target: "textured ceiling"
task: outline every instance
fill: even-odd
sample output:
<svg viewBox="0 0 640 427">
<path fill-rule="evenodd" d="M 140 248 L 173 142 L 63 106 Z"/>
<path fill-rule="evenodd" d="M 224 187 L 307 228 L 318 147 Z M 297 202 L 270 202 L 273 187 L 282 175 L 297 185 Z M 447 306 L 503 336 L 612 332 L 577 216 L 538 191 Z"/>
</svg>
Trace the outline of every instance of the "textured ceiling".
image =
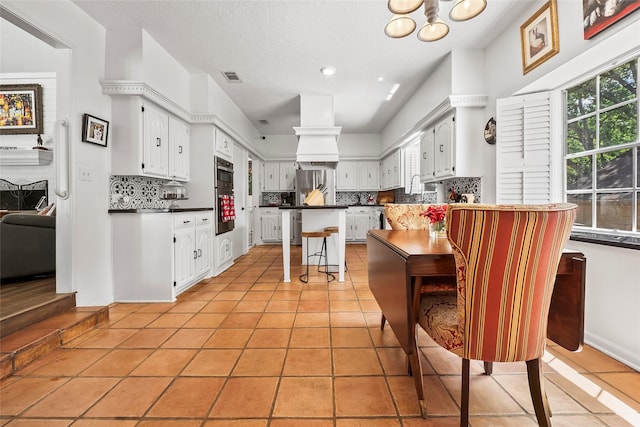
<svg viewBox="0 0 640 427">
<path fill-rule="evenodd" d="M 424 81 L 440 60 L 453 49 L 483 49 L 518 15 L 532 3 L 528 0 L 489 0 L 485 12 L 473 20 L 460 23 L 450 22 L 447 16 L 452 2 L 441 2 L 441 14 L 452 30 L 445 39 L 432 43 L 419 42 L 414 34 L 402 39 L 389 39 L 382 30 L 391 15 L 384 0 L 263 0 L 243 1 L 209 0 L 205 1 L 75 0 L 74 2 L 107 29 L 141 27 L 190 72 L 210 74 L 263 135 L 293 134 L 292 126 L 299 126 L 299 105 L 297 95 L 301 93 L 333 94 L 336 126 L 343 126 L 342 133 L 379 133 Z M 235 71 L 243 83 L 228 83 L 221 74 L 226 71 Z M 319 69 L 326 65 L 332 65 L 338 70 L 332 78 L 323 76 Z M 395 82 L 401 86 L 391 101 L 384 100 Z M 417 11 L 412 14 L 419 27 L 424 23 L 423 11 Z M 267 120 L 268 124 L 261 124 L 258 120 Z"/>
</svg>

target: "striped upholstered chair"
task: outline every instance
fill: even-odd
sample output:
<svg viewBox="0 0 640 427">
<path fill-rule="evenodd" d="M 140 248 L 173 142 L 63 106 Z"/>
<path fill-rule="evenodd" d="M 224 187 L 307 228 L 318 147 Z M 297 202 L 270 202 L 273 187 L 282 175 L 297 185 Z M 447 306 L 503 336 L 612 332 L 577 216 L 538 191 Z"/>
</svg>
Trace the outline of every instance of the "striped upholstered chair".
<svg viewBox="0 0 640 427">
<path fill-rule="evenodd" d="M 539 426 L 550 426 L 550 414 L 544 386 L 541 358 L 545 350 L 548 314 L 555 278 L 563 248 L 568 238 L 578 208 L 572 204 L 530 205 L 506 206 L 468 204 L 450 206 L 447 215 L 447 232 L 455 259 L 457 272 L 457 295 L 421 294 L 417 322 L 440 346 L 462 357 L 461 426 L 467 426 L 469 414 L 469 368 L 471 359 L 484 361 L 486 374 L 491 374 L 492 362 L 526 361 L 530 390 Z"/>
<path fill-rule="evenodd" d="M 385 205 L 385 218 L 393 230 L 429 230 L 429 218 L 420 214 L 426 211 L 430 204 L 393 204 L 389 203 Z M 430 281 L 423 280 L 420 293 L 449 293 L 454 294 L 456 290 L 455 283 L 444 278 Z M 382 314 L 381 323 L 381 329 L 384 329 L 386 318 Z"/>
</svg>

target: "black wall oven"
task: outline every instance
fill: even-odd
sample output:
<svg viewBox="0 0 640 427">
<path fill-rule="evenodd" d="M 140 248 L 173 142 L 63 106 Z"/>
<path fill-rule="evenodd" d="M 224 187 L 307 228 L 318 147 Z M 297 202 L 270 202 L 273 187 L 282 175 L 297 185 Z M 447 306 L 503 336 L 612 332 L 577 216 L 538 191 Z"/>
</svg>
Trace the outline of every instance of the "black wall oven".
<svg viewBox="0 0 640 427">
<path fill-rule="evenodd" d="M 216 235 L 218 235 L 233 230 L 235 223 L 235 206 L 233 188 L 233 163 L 216 156 L 215 161 L 215 175 L 216 181 L 215 185 L 217 215 L 216 216 Z"/>
</svg>

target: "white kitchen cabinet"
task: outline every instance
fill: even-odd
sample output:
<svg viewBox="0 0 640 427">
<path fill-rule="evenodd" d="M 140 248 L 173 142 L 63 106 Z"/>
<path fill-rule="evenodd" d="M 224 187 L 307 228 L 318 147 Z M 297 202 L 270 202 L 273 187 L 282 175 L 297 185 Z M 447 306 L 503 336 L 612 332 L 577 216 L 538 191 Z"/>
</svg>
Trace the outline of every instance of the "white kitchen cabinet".
<svg viewBox="0 0 640 427">
<path fill-rule="evenodd" d="M 211 276 L 212 252 L 211 240 L 212 232 L 212 213 L 208 211 L 175 214 L 167 213 L 125 213 L 111 214 L 112 223 L 114 300 L 118 302 L 166 302 L 175 301 L 176 296 L 204 278 Z"/>
<path fill-rule="evenodd" d="M 337 178 L 336 181 L 336 190 L 341 191 L 354 191 L 358 190 L 358 183 L 357 162 L 351 161 L 342 161 L 338 163 L 336 171 Z"/>
<path fill-rule="evenodd" d="M 216 155 L 221 157 L 228 161 L 233 162 L 233 147 L 234 143 L 232 138 L 224 132 L 217 128 L 215 130 L 215 151 Z"/>
<path fill-rule="evenodd" d="M 403 171 L 402 166 L 402 153 L 400 149 L 395 149 L 392 154 L 383 159 L 381 166 L 382 189 L 388 190 L 402 187 L 403 180 L 402 175 Z"/>
<path fill-rule="evenodd" d="M 362 191 L 378 191 L 380 188 L 380 163 L 377 161 L 366 161 L 357 163 L 358 173 L 358 189 Z"/>
<path fill-rule="evenodd" d="M 434 132 L 434 175 L 436 179 L 451 177 L 455 176 L 454 146 L 455 136 L 455 116 L 451 115 L 435 125 Z"/>
<path fill-rule="evenodd" d="M 218 268 L 222 267 L 233 260 L 233 242 L 231 238 L 230 233 L 224 233 L 226 234 L 217 236 L 218 251 L 217 256 L 217 261 L 216 265 Z"/>
<path fill-rule="evenodd" d="M 172 116 L 169 116 L 169 139 L 170 143 L 169 150 L 169 170 L 168 175 L 172 178 L 188 181 L 190 177 L 190 130 L 188 125 L 184 122 Z"/>
<path fill-rule="evenodd" d="M 189 125 L 160 107 L 137 96 L 115 96 L 110 99 L 112 104 L 111 159 L 111 175 L 123 175 L 146 176 L 170 179 L 175 176 L 175 180 L 184 181 L 189 180 L 189 160 L 190 144 Z"/>
<path fill-rule="evenodd" d="M 280 162 L 279 165 L 279 191 L 293 191 L 295 188 L 296 166 L 296 162 Z"/>
<path fill-rule="evenodd" d="M 267 208 L 260 208 L 261 234 L 261 240 L 264 242 L 277 242 L 282 240 L 281 233 L 281 216 L 279 209 Z"/>
<path fill-rule="evenodd" d="M 367 233 L 370 229 L 380 227 L 372 227 L 372 221 L 371 219 L 374 208 L 370 207 L 349 207 L 345 215 L 346 225 L 346 240 L 349 241 L 362 242 L 366 241 Z"/>
<path fill-rule="evenodd" d="M 420 180 L 423 182 L 433 180 L 435 176 L 434 148 L 435 144 L 435 129 L 431 128 L 427 129 L 422 138 L 420 144 Z"/>
<path fill-rule="evenodd" d="M 279 163 L 275 162 L 264 162 L 264 178 L 263 180 L 264 184 L 263 186 L 265 191 L 279 191 L 279 187 L 280 183 L 279 178 Z"/>
<path fill-rule="evenodd" d="M 337 176 L 336 183 L 336 190 L 341 191 L 378 191 L 380 188 L 380 163 L 376 161 L 342 161 L 338 163 L 336 172 Z"/>
<path fill-rule="evenodd" d="M 263 184 L 264 191 L 293 191 L 295 184 L 295 162 L 264 162 L 264 174 L 263 178 L 264 186 Z"/>
</svg>

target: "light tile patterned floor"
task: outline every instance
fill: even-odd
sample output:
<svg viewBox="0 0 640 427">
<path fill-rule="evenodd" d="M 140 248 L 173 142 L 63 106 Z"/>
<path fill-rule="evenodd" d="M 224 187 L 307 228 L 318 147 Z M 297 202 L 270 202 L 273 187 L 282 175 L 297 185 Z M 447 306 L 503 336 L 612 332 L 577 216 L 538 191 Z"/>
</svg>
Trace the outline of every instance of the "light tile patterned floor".
<svg viewBox="0 0 640 427">
<path fill-rule="evenodd" d="M 407 374 L 406 359 L 389 327 L 379 330 L 380 311 L 367 285 L 366 245 L 349 245 L 347 282 L 326 284 L 322 275 L 314 274 L 307 286 L 297 280 L 283 284 L 280 246 L 257 246 L 221 276 L 204 281 L 183 294 L 175 304 L 114 304 L 110 309 L 110 321 L 35 362 L 0 383 L 0 425 L 17 426 L 279 427 L 383 427 L 458 426 L 461 360 L 433 344 L 423 332 L 420 337 L 429 418 L 421 419 L 412 379 Z M 550 343 L 545 360 L 546 383 L 555 426 L 620 426 L 640 424 L 640 374 L 587 346 L 581 353 L 571 354 Z M 492 376 L 483 375 L 480 362 L 472 363 L 470 412 L 472 426 L 536 426 L 523 364 L 496 364 Z M 300 262 L 300 248 L 293 248 L 294 266 Z"/>
</svg>

